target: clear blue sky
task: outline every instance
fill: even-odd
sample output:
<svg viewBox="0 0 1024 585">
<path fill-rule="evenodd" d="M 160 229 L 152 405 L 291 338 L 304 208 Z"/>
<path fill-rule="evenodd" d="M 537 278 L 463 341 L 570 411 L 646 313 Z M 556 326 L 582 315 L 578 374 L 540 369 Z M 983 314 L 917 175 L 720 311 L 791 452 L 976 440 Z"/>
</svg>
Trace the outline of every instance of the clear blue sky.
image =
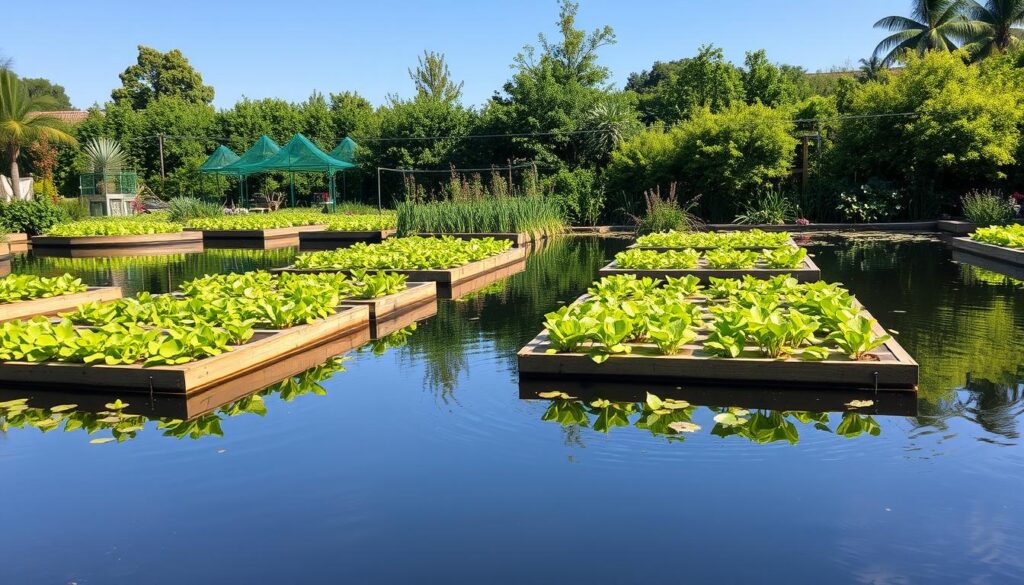
<svg viewBox="0 0 1024 585">
<path fill-rule="evenodd" d="M 524 44 L 535 43 L 539 31 L 553 35 L 558 6 L 555 0 L 523 0 L 503 3 L 462 0 L 406 1 L 389 0 L 333 2 L 304 0 L 228 2 L 204 1 L 146 2 L 49 0 L 40 2 L 16 2 L 3 11 L 7 25 L 0 39 L 0 54 L 13 59 L 15 72 L 26 77 L 44 77 L 64 85 L 76 108 L 107 100 L 111 89 L 119 85 L 118 74 L 136 59 L 136 45 L 143 44 L 162 50 L 180 48 L 216 91 L 215 106 L 230 107 L 239 97 L 278 97 L 301 102 L 315 89 L 325 93 L 354 89 L 378 105 L 391 93 L 409 97 L 412 87 L 406 72 L 425 48 L 445 53 L 454 77 L 465 81 L 464 102 L 479 106 L 509 78 L 511 60 Z M 699 0 L 582 0 L 579 23 L 588 30 L 607 23 L 616 31 L 619 43 L 601 52 L 601 62 L 612 70 L 613 81 L 621 88 L 629 73 L 650 67 L 655 60 L 670 60 L 692 55 L 701 43 L 714 43 L 724 49 L 728 59 L 740 63 L 746 50 L 765 48 L 771 60 L 795 64 L 812 71 L 850 65 L 869 54 L 882 35 L 871 26 L 881 16 L 907 13 L 910 3 L 897 0 L 734 0 L 729 3 Z"/>
</svg>

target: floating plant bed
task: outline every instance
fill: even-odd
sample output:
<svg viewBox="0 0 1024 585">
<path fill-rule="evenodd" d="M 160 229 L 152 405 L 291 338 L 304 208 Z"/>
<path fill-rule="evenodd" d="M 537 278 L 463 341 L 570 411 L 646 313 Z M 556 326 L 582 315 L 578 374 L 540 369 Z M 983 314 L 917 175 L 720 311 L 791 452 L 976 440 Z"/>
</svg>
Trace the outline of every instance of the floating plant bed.
<svg viewBox="0 0 1024 585">
<path fill-rule="evenodd" d="M 299 234 L 299 247 L 301 251 L 314 250 L 330 250 L 350 245 L 356 242 L 378 243 L 396 234 L 396 229 L 383 229 L 372 231 L 304 231 Z"/>
<path fill-rule="evenodd" d="M 122 365 L 88 364 L 57 362 L 24 362 L 12 361 L 0 362 L 0 384 L 33 387 L 61 386 L 88 389 L 108 388 L 134 392 L 188 395 L 266 367 L 271 364 L 290 358 L 313 345 L 361 331 L 368 331 L 369 311 L 366 307 L 340 307 L 337 313 L 312 323 L 279 330 L 260 332 L 246 343 L 233 347 L 231 351 L 184 364 L 144 367 L 140 364 Z"/>
<path fill-rule="evenodd" d="M 438 298 L 456 300 L 477 292 L 497 282 L 524 271 L 526 267 L 525 259 L 499 268 L 472 279 L 462 281 L 453 285 L 447 284 L 439 284 L 438 293 Z"/>
<path fill-rule="evenodd" d="M 532 242 L 547 239 L 546 235 L 526 232 L 518 233 L 502 233 L 421 233 L 415 234 L 421 237 L 450 237 L 465 240 L 470 240 L 484 238 L 490 238 L 503 241 L 510 241 L 514 247 L 523 247 Z"/>
<path fill-rule="evenodd" d="M 548 377 L 574 377 L 736 385 L 753 384 L 760 385 L 916 389 L 919 366 L 842 285 L 821 282 L 799 283 L 789 277 L 718 280 L 703 288 L 695 276 L 663 281 L 624 275 L 603 278 L 573 303 L 545 315 L 544 330 L 517 354 L 520 375 Z"/>
<path fill-rule="evenodd" d="M 87 291 L 80 292 L 0 304 L 0 322 L 18 319 L 24 319 L 38 315 L 54 315 L 61 312 L 70 311 L 85 303 L 115 300 L 122 297 L 122 289 L 118 287 L 90 287 Z"/>
<path fill-rule="evenodd" d="M 1007 262 L 954 249 L 952 252 L 952 260 L 957 263 L 966 264 L 1018 280 L 1024 281 L 1024 265 L 1007 263 Z"/>
<path fill-rule="evenodd" d="M 4 240 L 9 247 L 11 253 L 19 253 L 27 251 L 29 247 L 29 239 L 26 233 L 11 233 L 4 236 Z"/>
<path fill-rule="evenodd" d="M 285 360 L 280 360 L 189 395 L 158 394 L 141 401 L 139 396 L 122 390 L 106 391 L 102 389 L 88 390 L 59 386 L 47 387 L 33 384 L 31 391 L 22 386 L 7 384 L 0 390 L 0 401 L 29 397 L 32 404 L 47 407 L 69 404 L 77 405 L 76 410 L 95 412 L 110 410 L 105 406 L 120 398 L 130 404 L 130 413 L 147 416 L 188 420 L 205 414 L 325 363 L 330 359 L 349 352 L 369 342 L 370 337 L 367 329 L 361 328 L 353 332 L 315 345 L 308 346 Z"/>
<path fill-rule="evenodd" d="M 179 232 L 132 235 L 64 237 L 60 236 L 37 236 L 30 238 L 34 253 L 41 256 L 49 256 L 77 258 L 163 255 L 181 253 L 203 252 L 204 241 L 201 233 L 183 231 Z"/>
<path fill-rule="evenodd" d="M 214 230 L 201 230 L 197 228 L 187 228 L 185 232 L 196 233 L 201 233 L 201 237 L 206 247 L 217 249 L 274 249 L 299 245 L 301 233 L 324 231 L 326 225 L 321 224 L 309 225 L 262 229 Z"/>
<path fill-rule="evenodd" d="M 547 353 L 551 346 L 546 332 L 539 335 L 518 353 L 519 374 L 531 376 L 575 376 L 610 379 L 653 380 L 723 384 L 763 384 L 826 387 L 832 386 L 874 389 L 915 389 L 918 382 L 918 365 L 895 340 L 886 341 L 883 346 L 871 352 L 872 360 L 857 360 L 835 357 L 820 361 L 803 361 L 795 358 L 777 359 L 758 357 L 750 346 L 737 358 L 712 357 L 696 345 L 688 345 L 677 355 L 657 355 L 653 346 L 641 345 L 630 355 L 615 356 L 602 364 L 595 363 L 589 355 L 582 353 Z M 879 327 L 876 333 L 883 334 Z"/>
<path fill-rule="evenodd" d="M 522 248 L 513 248 L 487 258 L 460 266 L 446 269 L 400 270 L 384 268 L 376 269 L 369 269 L 369 271 L 381 271 L 406 275 L 410 282 L 434 282 L 449 286 L 472 280 L 524 260 L 526 255 L 526 250 Z M 327 268 L 299 269 L 293 266 L 279 269 L 271 270 L 271 272 L 311 273 L 340 272 L 350 274 L 350 270 L 335 269 Z"/>
<path fill-rule="evenodd" d="M 976 241 L 969 238 L 953 238 L 950 243 L 954 249 L 982 257 L 1000 261 L 1011 266 L 1024 267 L 1024 248 L 1015 249 Z"/>
<path fill-rule="evenodd" d="M 703 258 L 699 262 L 697 267 L 676 269 L 634 269 L 620 268 L 615 260 L 598 272 L 601 277 L 626 274 L 631 274 L 641 277 L 661 278 L 670 277 L 681 277 L 689 275 L 697 276 L 703 283 L 707 283 L 712 278 L 741 278 L 748 275 L 761 279 L 767 279 L 782 275 L 788 275 L 794 278 L 799 282 L 812 282 L 820 280 L 820 270 L 810 257 L 804 259 L 798 268 L 767 268 L 761 261 L 753 268 L 711 268 Z"/>
<path fill-rule="evenodd" d="M 9 243 L 5 241 L 0 241 L 0 262 L 9 261 L 12 255 L 12 250 Z"/>
</svg>

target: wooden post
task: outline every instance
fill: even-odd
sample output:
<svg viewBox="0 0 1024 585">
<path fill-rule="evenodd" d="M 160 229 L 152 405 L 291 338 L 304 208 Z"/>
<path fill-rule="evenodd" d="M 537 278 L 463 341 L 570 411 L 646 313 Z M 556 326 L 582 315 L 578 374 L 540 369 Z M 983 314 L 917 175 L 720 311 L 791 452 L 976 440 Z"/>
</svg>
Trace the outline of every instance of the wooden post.
<svg viewBox="0 0 1024 585">
<path fill-rule="evenodd" d="M 809 159 L 809 137 L 805 135 L 802 138 L 802 156 L 801 154 L 802 162 L 801 176 L 802 184 L 802 192 L 806 193 L 808 185 L 808 180 L 809 171 L 808 167 Z"/>
</svg>

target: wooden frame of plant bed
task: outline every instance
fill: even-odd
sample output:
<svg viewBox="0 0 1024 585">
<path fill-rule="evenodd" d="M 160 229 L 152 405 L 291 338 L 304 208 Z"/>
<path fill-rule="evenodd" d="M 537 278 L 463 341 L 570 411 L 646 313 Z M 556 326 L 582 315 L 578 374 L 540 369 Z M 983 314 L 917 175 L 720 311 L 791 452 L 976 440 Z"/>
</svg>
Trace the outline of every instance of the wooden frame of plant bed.
<svg viewBox="0 0 1024 585">
<path fill-rule="evenodd" d="M 9 243 L 5 241 L 0 241 L 0 262 L 5 262 L 10 261 L 12 254 L 12 250 Z"/>
<path fill-rule="evenodd" d="M 950 242 L 953 249 L 969 253 L 974 255 L 999 261 L 1017 267 L 1024 267 L 1024 249 L 1015 249 L 976 241 L 966 237 L 960 237 L 958 238 L 952 238 Z"/>
<path fill-rule="evenodd" d="M 37 236 L 30 238 L 35 255 L 80 258 L 165 255 L 169 254 L 202 252 L 204 248 L 203 236 L 194 232 L 183 231 L 169 233 L 113 236 L 60 237 L 52 236 Z"/>
<path fill-rule="evenodd" d="M 773 269 L 764 267 L 762 262 L 758 261 L 759 266 L 748 269 L 740 269 L 708 268 L 704 258 L 700 259 L 697 267 L 684 269 L 628 269 L 618 268 L 617 262 L 613 261 L 599 271 L 599 277 L 627 274 L 633 274 L 640 278 L 647 277 L 662 279 L 669 277 L 684 277 L 691 274 L 700 278 L 701 283 L 708 283 L 711 277 L 741 279 L 747 275 L 762 279 L 768 279 L 781 275 L 789 275 L 801 283 L 814 282 L 821 280 L 820 269 L 809 256 L 803 260 L 801 267 L 793 269 Z"/>
<path fill-rule="evenodd" d="M 397 234 L 397 229 L 383 229 L 372 231 L 305 231 L 299 233 L 299 250 L 304 251 L 312 251 L 331 250 L 349 246 L 356 242 L 378 243 Z"/>
<path fill-rule="evenodd" d="M 27 251 L 29 247 L 29 239 L 26 233 L 22 233 L 12 233 L 6 234 L 3 238 L 8 245 L 11 253 L 19 253 Z"/>
<path fill-rule="evenodd" d="M 732 385 L 745 384 L 828 387 L 845 387 L 910 390 L 916 389 L 918 382 L 918 364 L 893 338 L 869 353 L 873 359 L 857 361 L 833 353 L 828 360 L 806 361 L 795 358 L 776 359 L 761 357 L 758 348 L 748 345 L 739 358 L 714 357 L 704 351 L 701 344 L 707 335 L 701 330 L 695 342 L 684 346 L 677 355 L 661 355 L 652 344 L 631 344 L 634 353 L 612 356 L 602 364 L 595 363 L 586 353 L 549 353 L 548 333 L 544 330 L 517 353 L 520 375 L 547 377 L 573 377 L 654 381 L 663 380 L 668 381 Z M 876 320 L 873 330 L 876 335 L 887 335 Z M 865 317 L 873 318 L 865 311 Z"/>
<path fill-rule="evenodd" d="M 197 228 L 186 228 L 187 232 L 201 233 L 204 244 L 207 248 L 220 249 L 262 249 L 266 250 L 297 246 L 299 245 L 301 233 L 323 231 L 328 227 L 324 224 L 262 229 L 214 230 L 201 230 Z"/>
<path fill-rule="evenodd" d="M 527 252 L 524 248 L 513 248 L 497 255 L 457 267 L 446 269 L 407 270 L 382 268 L 368 270 L 368 272 L 384 272 L 402 274 L 406 275 L 411 282 L 435 282 L 441 285 L 452 286 L 484 275 L 524 260 Z M 338 272 L 350 274 L 351 270 L 329 269 L 299 269 L 292 266 L 273 270 L 270 272 L 313 273 L 327 273 Z"/>
<path fill-rule="evenodd" d="M 795 241 L 790 237 L 782 244 L 778 246 L 741 246 L 737 247 L 717 246 L 683 247 L 658 247 L 642 246 L 635 243 L 627 247 L 627 249 L 636 249 L 660 252 L 679 251 L 686 249 L 692 249 L 699 252 L 705 252 L 710 250 L 723 249 L 731 249 L 743 251 L 761 251 L 765 249 L 775 249 L 787 247 L 798 247 Z"/>
<path fill-rule="evenodd" d="M 532 242 L 542 240 L 547 238 L 547 234 L 535 234 L 531 232 L 508 232 L 486 233 L 443 233 L 423 232 L 414 234 L 420 237 L 430 237 L 434 238 L 449 237 L 464 240 L 469 240 L 487 238 L 491 238 L 497 240 L 503 240 L 512 242 L 513 247 L 523 247 Z"/>
<path fill-rule="evenodd" d="M 200 391 L 291 357 L 312 345 L 367 329 L 369 324 L 369 310 L 365 307 L 343 307 L 337 313 L 313 323 L 270 332 L 261 332 L 248 342 L 219 355 L 180 365 L 145 367 L 137 364 L 127 365 L 83 364 L 55 362 L 34 363 L 10 361 L 0 363 L 0 384 L 8 385 L 80 387 L 84 389 L 110 388 L 136 392 L 187 395 Z"/>
<path fill-rule="evenodd" d="M 436 302 L 437 294 L 437 286 L 435 282 L 408 282 L 404 291 L 372 299 L 342 299 L 341 306 L 368 306 L 371 320 L 387 319 L 394 315 L 426 303 Z"/>
<path fill-rule="evenodd" d="M 86 303 L 111 301 L 122 298 L 122 289 L 118 287 L 89 287 L 86 291 L 49 297 L 0 304 L 0 322 L 33 317 L 39 315 L 54 315 L 61 312 L 73 310 Z"/>
</svg>

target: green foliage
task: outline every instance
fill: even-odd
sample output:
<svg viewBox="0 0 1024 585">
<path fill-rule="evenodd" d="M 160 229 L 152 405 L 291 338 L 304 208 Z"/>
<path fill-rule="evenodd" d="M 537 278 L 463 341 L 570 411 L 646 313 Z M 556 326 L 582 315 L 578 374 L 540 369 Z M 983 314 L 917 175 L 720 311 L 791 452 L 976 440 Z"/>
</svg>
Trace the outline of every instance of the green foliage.
<svg viewBox="0 0 1024 585">
<path fill-rule="evenodd" d="M 511 247 L 511 241 L 486 238 L 463 240 L 449 237 L 433 238 L 413 237 L 391 238 L 377 244 L 358 243 L 348 248 L 331 251 L 311 252 L 298 255 L 295 260 L 295 267 L 301 269 L 351 270 L 389 270 L 445 269 L 461 266 L 500 254 Z"/>
<path fill-rule="evenodd" d="M 641 217 L 632 216 L 639 234 L 645 234 L 676 230 L 689 230 L 698 228 L 701 224 L 700 220 L 692 213 L 697 204 L 696 198 L 681 205 L 677 198 L 675 183 L 671 183 L 667 197 L 662 198 L 660 186 L 643 193 L 643 199 L 646 209 Z"/>
<path fill-rule="evenodd" d="M 123 86 L 114 90 L 111 95 L 115 103 L 128 103 L 133 109 L 140 110 L 163 97 L 175 97 L 191 103 L 208 104 L 212 102 L 214 95 L 213 87 L 203 84 L 202 76 L 192 67 L 185 56 L 177 48 L 165 53 L 139 44 L 137 62 L 126 69 L 119 76 Z"/>
<path fill-rule="evenodd" d="M 779 248 L 763 250 L 762 257 L 767 267 L 773 269 L 791 269 L 800 267 L 807 258 L 807 249 L 800 247 L 785 246 Z"/>
<path fill-rule="evenodd" d="M 79 279 L 67 273 L 58 277 L 43 277 L 32 275 L 11 274 L 0 279 L 0 303 L 7 303 L 51 297 L 82 292 L 89 288 Z"/>
<path fill-rule="evenodd" d="M 1024 225 L 1018 224 L 1004 226 L 980 227 L 971 234 L 971 238 L 976 241 L 999 246 L 1018 249 L 1024 248 Z"/>
<path fill-rule="evenodd" d="M 605 195 L 596 174 L 588 169 L 578 169 L 572 170 L 562 169 L 550 178 L 549 184 L 553 199 L 557 204 L 565 218 L 574 225 L 597 225 L 605 205 Z"/>
<path fill-rule="evenodd" d="M 335 213 L 322 216 L 327 226 L 326 231 L 370 231 L 391 230 L 397 228 L 397 215 L 391 211 L 382 213 Z"/>
<path fill-rule="evenodd" d="M 88 218 L 90 213 L 88 201 L 79 197 L 74 198 L 60 198 L 57 205 L 65 211 L 68 220 L 75 221 Z"/>
<path fill-rule="evenodd" d="M 653 88 L 649 93 L 641 94 L 641 108 L 646 118 L 670 124 L 684 120 L 701 110 L 720 112 L 745 99 L 743 81 L 740 70 L 725 60 L 721 49 L 710 45 L 701 46 L 695 57 L 677 62 L 667 69 L 667 77 Z"/>
<path fill-rule="evenodd" d="M 561 232 L 564 228 L 562 214 L 555 203 L 540 197 L 505 197 L 463 201 L 442 201 L 426 203 L 403 202 L 397 206 L 397 224 L 399 233 L 404 236 L 419 233 L 519 233 L 552 234 Z"/>
<path fill-rule="evenodd" d="M 45 78 L 22 78 L 21 81 L 25 86 L 31 99 L 40 98 L 46 102 L 41 111 L 64 111 L 74 109 L 70 100 L 66 93 L 65 89 L 62 85 L 56 84 Z"/>
<path fill-rule="evenodd" d="M 903 198 L 900 192 L 887 182 L 878 180 L 873 180 L 855 187 L 841 191 L 838 195 L 838 201 L 837 210 L 843 219 L 850 222 L 876 222 L 894 219 L 902 209 Z"/>
<path fill-rule="evenodd" d="M 658 269 L 689 269 L 696 268 L 701 256 L 700 252 L 691 249 L 675 250 L 659 252 L 653 250 L 632 249 L 617 253 L 615 259 L 616 267 L 623 269 L 651 270 Z"/>
<path fill-rule="evenodd" d="M 744 67 L 740 74 L 747 104 L 760 103 L 767 106 L 776 107 L 794 101 L 797 90 L 791 78 L 787 77 L 781 68 L 769 61 L 764 49 L 746 53 Z"/>
<path fill-rule="evenodd" d="M 796 142 L 792 135 L 793 125 L 789 114 L 760 105 L 747 106 L 739 103 L 718 113 L 702 110 L 694 113 L 692 118 L 669 131 L 651 130 L 626 143 L 613 153 L 606 173 L 609 193 L 619 192 L 634 197 L 657 184 L 662 177 L 671 177 L 679 183 L 684 192 L 700 194 L 702 214 L 712 220 L 732 219 L 742 203 L 789 174 Z"/>
<path fill-rule="evenodd" d="M 1017 210 L 1012 199 L 1004 196 L 1000 193 L 988 190 L 982 191 L 975 190 L 962 197 L 961 204 L 966 218 L 977 226 L 1006 225 L 1012 223 L 1017 215 Z"/>
<path fill-rule="evenodd" d="M 16 201 L 0 205 L 0 225 L 6 228 L 10 232 L 15 233 L 22 232 L 32 236 L 44 233 L 55 225 L 69 220 L 69 216 L 67 212 L 62 206 L 58 206 L 46 200 L 38 201 Z"/>
<path fill-rule="evenodd" d="M 875 23 L 875 27 L 887 30 L 893 33 L 880 42 L 873 53 L 877 57 L 882 57 L 882 62 L 887 65 L 906 58 L 907 54 L 915 52 L 920 55 L 924 55 L 926 51 L 956 51 L 958 41 L 975 35 L 977 31 L 973 23 L 966 18 L 963 10 L 967 3 L 962 0 L 913 0 L 911 17 L 897 16 L 888 16 Z"/>
<path fill-rule="evenodd" d="M 661 248 L 692 248 L 696 249 L 711 248 L 753 248 L 760 249 L 786 246 L 790 237 L 789 232 L 767 232 L 757 229 L 746 231 L 702 232 L 667 232 L 653 233 L 637 238 L 636 245 L 640 247 Z"/>
<path fill-rule="evenodd" d="M 792 202 L 786 195 L 775 189 L 767 189 L 764 193 L 748 201 L 743 212 L 734 219 L 734 223 L 741 224 L 772 225 L 782 225 L 796 219 L 796 211 Z"/>
<path fill-rule="evenodd" d="M 192 326 L 172 326 L 165 328 L 145 328 L 134 325 L 106 324 L 97 328 L 76 328 L 67 318 L 55 324 L 42 316 L 29 321 L 11 321 L 0 324 L 0 360 L 7 361 L 45 362 L 50 361 L 91 364 L 98 363 L 113 365 L 140 363 L 144 366 L 177 365 L 230 351 L 230 337 L 227 332 L 204 325 Z"/>
<path fill-rule="evenodd" d="M 722 269 L 749 269 L 754 267 L 759 257 L 759 253 L 749 250 L 741 250 L 724 248 L 722 249 L 712 249 L 704 253 L 704 257 L 709 268 Z"/>
<path fill-rule="evenodd" d="M 62 237 L 81 237 L 158 234 L 182 232 L 183 228 L 181 224 L 143 216 L 133 217 L 115 217 L 88 219 L 55 225 L 45 232 L 47 236 Z"/>
<path fill-rule="evenodd" d="M 268 213 L 246 213 L 234 215 L 227 215 L 221 214 L 214 216 L 198 217 L 187 222 L 189 228 L 214 231 L 219 230 L 260 230 L 325 224 L 327 217 L 322 212 L 299 209 L 286 209 Z"/>
<path fill-rule="evenodd" d="M 219 217 L 223 215 L 223 209 L 220 204 L 206 201 L 195 197 L 184 196 L 172 198 L 168 201 L 170 221 L 184 223 L 193 219 Z"/>
</svg>

